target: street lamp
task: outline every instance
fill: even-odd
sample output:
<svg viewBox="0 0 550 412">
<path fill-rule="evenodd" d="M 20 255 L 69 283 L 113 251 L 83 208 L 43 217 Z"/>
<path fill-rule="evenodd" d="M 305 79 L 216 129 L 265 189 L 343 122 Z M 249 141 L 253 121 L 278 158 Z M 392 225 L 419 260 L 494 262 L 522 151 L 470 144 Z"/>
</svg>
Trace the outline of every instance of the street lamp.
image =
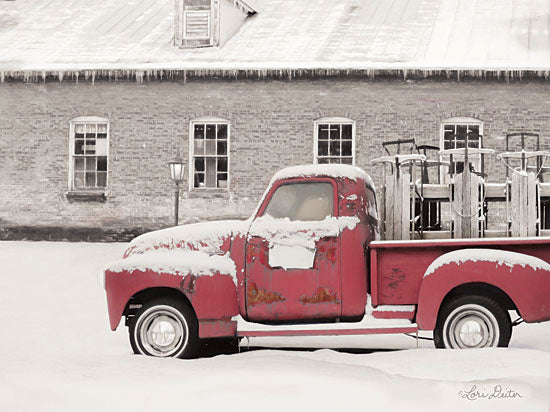
<svg viewBox="0 0 550 412">
<path fill-rule="evenodd" d="M 172 181 L 174 181 L 176 186 L 175 191 L 175 205 L 174 218 L 175 226 L 179 225 L 178 224 L 179 216 L 179 204 L 180 184 L 184 178 L 184 170 L 185 166 L 181 157 L 177 156 L 174 160 L 168 163 L 170 168 L 170 177 Z"/>
</svg>

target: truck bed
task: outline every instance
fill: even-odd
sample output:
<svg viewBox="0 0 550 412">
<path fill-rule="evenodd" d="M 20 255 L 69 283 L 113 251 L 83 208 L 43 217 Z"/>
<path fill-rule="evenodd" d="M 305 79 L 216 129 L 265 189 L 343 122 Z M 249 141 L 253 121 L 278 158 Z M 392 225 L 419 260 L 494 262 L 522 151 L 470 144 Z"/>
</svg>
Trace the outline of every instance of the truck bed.
<svg viewBox="0 0 550 412">
<path fill-rule="evenodd" d="M 538 258 L 548 263 L 550 262 L 550 237 L 529 238 L 495 238 L 473 239 L 425 240 L 395 241 L 375 241 L 370 243 L 370 289 L 373 305 L 413 305 L 418 303 L 420 286 L 428 268 L 437 258 L 451 251 L 463 249 L 493 249 L 520 253 Z"/>
</svg>

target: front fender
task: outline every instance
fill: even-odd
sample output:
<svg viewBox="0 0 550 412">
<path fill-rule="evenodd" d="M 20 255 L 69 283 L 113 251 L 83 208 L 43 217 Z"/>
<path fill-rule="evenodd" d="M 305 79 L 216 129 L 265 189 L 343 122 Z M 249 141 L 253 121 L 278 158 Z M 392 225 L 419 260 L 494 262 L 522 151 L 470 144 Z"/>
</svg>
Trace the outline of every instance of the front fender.
<svg viewBox="0 0 550 412">
<path fill-rule="evenodd" d="M 513 302 L 526 322 L 538 322 L 550 320 L 550 265 L 541 259 L 521 253 L 491 249 L 461 249 L 444 254 L 438 258 L 429 266 L 424 275 L 419 292 L 418 307 L 416 322 L 421 330 L 431 330 L 435 328 L 440 307 L 445 297 L 454 289 L 459 286 L 471 283 L 483 283 L 497 287 L 505 293 Z"/>
<path fill-rule="evenodd" d="M 116 331 L 124 310 L 131 297 L 144 290 L 161 287 L 174 289 L 184 294 L 191 304 L 197 316 L 201 330 L 212 329 L 206 325 L 218 321 L 225 321 L 229 322 L 231 318 L 239 313 L 236 285 L 231 275 L 215 272 L 210 275 L 200 275 L 196 274 L 176 275 L 169 273 L 161 273 L 151 270 L 133 270 L 114 272 L 107 269 L 105 273 L 105 287 L 107 294 L 108 311 L 111 329 Z"/>
</svg>

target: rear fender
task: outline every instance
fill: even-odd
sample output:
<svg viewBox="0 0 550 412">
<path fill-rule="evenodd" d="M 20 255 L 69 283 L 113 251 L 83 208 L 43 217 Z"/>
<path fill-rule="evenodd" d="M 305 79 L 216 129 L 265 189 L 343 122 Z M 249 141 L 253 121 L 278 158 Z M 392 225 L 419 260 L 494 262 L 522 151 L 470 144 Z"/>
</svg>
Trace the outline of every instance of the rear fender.
<svg viewBox="0 0 550 412">
<path fill-rule="evenodd" d="M 538 322 L 550 320 L 550 265 L 541 259 L 524 254 L 506 251 L 489 249 L 463 249 L 450 252 L 439 257 L 429 266 L 424 275 L 419 292 L 418 307 L 416 321 L 420 330 L 431 330 L 435 328 L 440 307 L 444 299 L 452 291 L 458 287 L 469 284 L 486 284 L 498 288 L 510 299 L 526 322 Z"/>
</svg>

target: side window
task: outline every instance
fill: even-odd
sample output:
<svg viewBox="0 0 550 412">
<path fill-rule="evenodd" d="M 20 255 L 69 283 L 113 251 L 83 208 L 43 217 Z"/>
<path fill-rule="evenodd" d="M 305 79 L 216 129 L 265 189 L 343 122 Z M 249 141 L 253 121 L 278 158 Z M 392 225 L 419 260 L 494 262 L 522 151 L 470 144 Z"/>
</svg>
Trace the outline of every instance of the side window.
<svg viewBox="0 0 550 412">
<path fill-rule="evenodd" d="M 230 135 L 229 122 L 223 119 L 212 119 L 196 120 L 192 121 L 190 126 L 191 136 L 190 158 L 191 169 L 191 187 L 197 189 L 210 189 L 215 188 L 227 189 L 229 185 L 229 141 Z"/>
<path fill-rule="evenodd" d="M 72 120 L 70 124 L 70 189 L 75 190 L 102 189 L 107 187 L 108 159 L 109 123 L 107 119 L 96 117 L 81 117 Z"/>
<path fill-rule="evenodd" d="M 292 221 L 319 221 L 324 219 L 333 215 L 333 188 L 330 183 L 318 182 L 313 182 L 309 183 L 293 183 L 285 184 L 277 188 L 264 212 L 264 216 L 268 215 L 275 218 L 288 218 Z"/>
</svg>

